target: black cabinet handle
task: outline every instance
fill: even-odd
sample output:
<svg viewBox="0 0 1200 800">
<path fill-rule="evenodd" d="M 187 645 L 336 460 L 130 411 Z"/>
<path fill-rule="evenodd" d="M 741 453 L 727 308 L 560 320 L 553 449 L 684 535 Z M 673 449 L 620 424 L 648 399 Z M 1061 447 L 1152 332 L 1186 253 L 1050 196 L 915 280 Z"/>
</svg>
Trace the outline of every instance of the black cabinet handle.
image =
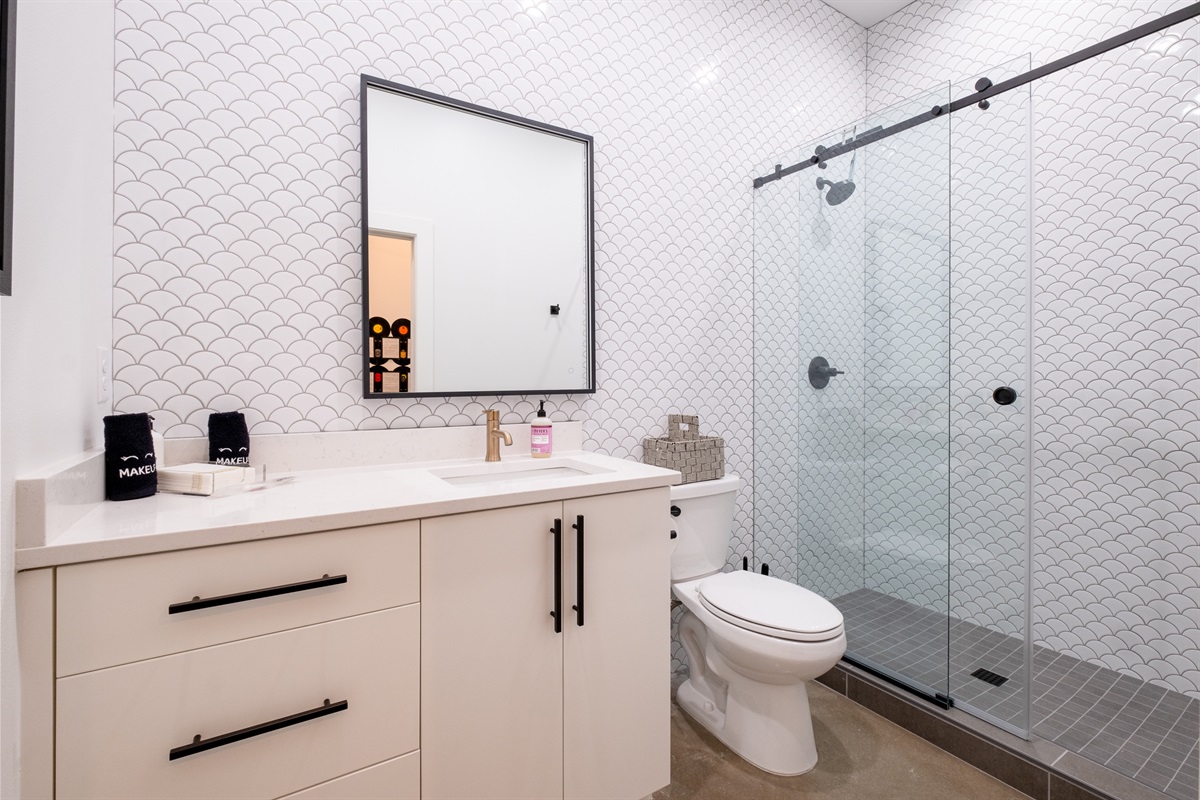
<svg viewBox="0 0 1200 800">
<path fill-rule="evenodd" d="M 207 608 L 259 599 L 346 583 L 348 579 L 347 575 L 330 576 L 326 574 L 322 578 L 278 586 L 203 599 L 196 597 L 189 601 L 171 604 L 168 609 L 169 614 L 183 613 Z"/>
<path fill-rule="evenodd" d="M 582 627 L 584 623 L 584 515 L 578 515 L 576 523 L 572 526 L 577 532 L 577 603 L 573 607 L 577 616 L 577 626 Z"/>
<path fill-rule="evenodd" d="M 550 529 L 554 537 L 554 609 L 551 613 L 554 623 L 554 630 L 556 634 L 562 632 L 562 545 L 562 519 L 555 519 L 554 526 Z"/>
<path fill-rule="evenodd" d="M 169 752 L 169 760 L 174 760 L 230 744 L 348 709 L 348 701 L 344 700 L 332 704 L 327 698 L 321 706 L 277 719 L 203 740 L 198 733 L 192 743 L 173 748 Z"/>
</svg>

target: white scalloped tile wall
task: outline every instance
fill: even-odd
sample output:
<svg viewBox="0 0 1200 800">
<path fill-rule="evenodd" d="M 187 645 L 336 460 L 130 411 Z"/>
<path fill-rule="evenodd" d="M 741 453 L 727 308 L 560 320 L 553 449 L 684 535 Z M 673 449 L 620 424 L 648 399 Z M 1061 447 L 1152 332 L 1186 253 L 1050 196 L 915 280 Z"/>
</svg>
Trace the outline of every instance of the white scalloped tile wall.
<svg viewBox="0 0 1200 800">
<path fill-rule="evenodd" d="M 727 438 L 730 468 L 750 477 L 751 202 L 744 183 L 762 157 L 863 114 L 863 53 L 869 35 L 820 3 L 649 4 L 526 2 L 494 3 L 153 3 L 119 0 L 117 50 L 115 329 L 116 409 L 153 412 L 171 436 L 195 435 L 212 410 L 246 409 L 256 432 L 474 424 L 485 406 L 500 406 L 508 422 L 528 417 L 534 405 L 526 398 L 366 401 L 358 397 L 358 246 L 356 76 L 361 70 L 593 134 L 597 137 L 598 394 L 552 398 L 554 418 L 583 418 L 590 448 L 638 458 L 642 436 L 661 433 L 666 412 L 686 407 Z M 1179 208 L 1194 214 L 1195 151 L 1159 146 L 1183 140 L 1181 115 L 1195 107 L 1195 36 L 1154 58 L 1121 52 L 1038 84 L 1038 327 L 1037 534 L 1039 641 L 1195 693 L 1196 534 L 1182 529 L 1196 518 L 1186 492 L 1195 420 L 1178 398 L 1192 396 L 1195 302 L 1176 267 L 1194 263 L 1198 237 Z M 934 79 L 962 78 L 1031 50 L 1037 64 L 1183 4 L 998 1 L 982 6 L 920 0 L 870 31 L 869 95 L 873 109 L 926 89 Z M 1124 252 L 1101 237 L 1098 216 L 1110 220 L 1123 247 L 1146 240 L 1176 242 L 1146 266 L 1160 275 L 1138 295 L 1138 279 L 1107 263 Z M 1137 333 L 1149 329 L 1175 350 L 1152 356 L 1154 398 L 1143 399 L 1128 356 L 1155 352 Z M 748 551 L 750 506 L 743 492 L 733 559 Z M 1082 356 L 1091 367 L 1121 360 L 1115 368 L 1072 374 L 1057 365 Z M 1013 612 L 987 606 L 980 591 L 971 611 L 995 623 Z M 791 488 L 780 487 L 818 525 L 828 518 Z M 824 553 L 771 554 L 785 570 Z M 1105 139 L 1110 122 L 1146 138 L 1135 142 Z M 1158 157 L 1150 171 L 1127 154 L 1131 144 Z M 1098 156 L 1120 167 L 1118 179 L 1089 162 Z M 790 434 L 815 446 L 819 426 Z M 1154 431 L 1149 447 L 1134 444 L 1140 431 Z M 1138 568 L 1151 577 L 1122 585 Z M 979 505 L 958 509 L 978 521 Z M 1136 518 L 1154 502 L 1154 518 Z"/>
<path fill-rule="evenodd" d="M 1037 82 L 1033 86 L 1035 128 L 1034 397 L 1034 641 L 1189 694 L 1200 697 L 1200 508 L 1197 504 L 1200 368 L 1200 310 L 1196 271 L 1200 258 L 1200 131 L 1200 25 L 1192 21 Z M 1005 0 L 967 4 L 943 0 L 919 0 L 869 30 L 868 106 L 880 108 L 930 86 L 934 79 L 972 80 L 1016 56 L 1029 55 L 1039 65 L 1187 4 L 1187 0 L 1100 2 L 1061 0 L 1052 3 Z M 1014 611 L 987 590 L 1020 565 L 1000 566 L 990 575 L 962 575 L 962 584 L 978 576 L 980 590 L 965 599 L 964 613 L 1001 628 Z M 1003 551 L 1003 534 L 993 542 L 979 526 L 983 507 L 961 495 L 955 507 L 955 530 L 970 530 L 977 554 Z M 997 314 L 983 294 L 972 299 L 984 314 Z M 980 418 L 978 442 L 987 436 Z"/>
<path fill-rule="evenodd" d="M 866 31 L 818 0 L 749 0 L 715 3 L 512 0 L 508 2 L 156 2 L 117 0 L 115 163 L 114 396 L 116 412 L 149 411 L 167 436 L 201 435 L 211 411 L 244 410 L 255 433 L 477 424 L 485 407 L 499 407 L 506 423 L 529 419 L 535 407 L 532 397 L 364 400 L 360 396 L 358 76 L 362 71 L 595 136 L 597 356 L 597 394 L 553 397 L 548 404 L 553 419 L 584 419 L 587 447 L 619 457 L 640 458 L 642 437 L 664 433 L 667 412 L 697 412 L 706 431 L 726 437 L 728 469 L 751 478 L 751 176 L 762 156 L 864 113 Z M 750 550 L 750 491 L 740 496 L 732 563 Z"/>
</svg>

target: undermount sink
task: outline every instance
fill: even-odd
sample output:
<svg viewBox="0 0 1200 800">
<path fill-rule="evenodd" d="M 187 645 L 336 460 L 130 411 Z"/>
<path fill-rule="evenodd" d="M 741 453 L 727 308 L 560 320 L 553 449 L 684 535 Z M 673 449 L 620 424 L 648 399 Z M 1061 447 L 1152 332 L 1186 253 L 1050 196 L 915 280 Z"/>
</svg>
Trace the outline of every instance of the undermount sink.
<svg viewBox="0 0 1200 800">
<path fill-rule="evenodd" d="M 497 462 L 431 469 L 431 474 L 452 485 L 466 485 L 552 479 L 573 478 L 610 472 L 608 469 L 568 459 L 555 459 L 540 463 L 532 461 Z"/>
</svg>

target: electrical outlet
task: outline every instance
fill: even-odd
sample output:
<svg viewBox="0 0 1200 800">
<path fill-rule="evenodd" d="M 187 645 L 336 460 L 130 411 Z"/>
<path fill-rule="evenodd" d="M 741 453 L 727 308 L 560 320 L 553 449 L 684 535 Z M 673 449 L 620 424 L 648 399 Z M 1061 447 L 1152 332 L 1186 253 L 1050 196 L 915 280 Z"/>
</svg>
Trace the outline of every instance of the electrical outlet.
<svg viewBox="0 0 1200 800">
<path fill-rule="evenodd" d="M 97 403 L 101 404 L 111 402 L 112 390 L 112 357 L 110 348 L 102 346 L 97 348 Z"/>
</svg>

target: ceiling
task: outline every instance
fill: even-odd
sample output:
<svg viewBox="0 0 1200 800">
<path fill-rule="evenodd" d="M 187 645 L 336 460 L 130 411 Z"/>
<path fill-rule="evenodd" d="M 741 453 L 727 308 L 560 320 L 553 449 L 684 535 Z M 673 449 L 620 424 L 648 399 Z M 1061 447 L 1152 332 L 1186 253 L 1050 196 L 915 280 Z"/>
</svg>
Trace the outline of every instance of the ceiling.
<svg viewBox="0 0 1200 800">
<path fill-rule="evenodd" d="M 861 25 L 868 28 L 908 5 L 915 0 L 823 0 L 826 4 L 839 11 Z"/>
</svg>

